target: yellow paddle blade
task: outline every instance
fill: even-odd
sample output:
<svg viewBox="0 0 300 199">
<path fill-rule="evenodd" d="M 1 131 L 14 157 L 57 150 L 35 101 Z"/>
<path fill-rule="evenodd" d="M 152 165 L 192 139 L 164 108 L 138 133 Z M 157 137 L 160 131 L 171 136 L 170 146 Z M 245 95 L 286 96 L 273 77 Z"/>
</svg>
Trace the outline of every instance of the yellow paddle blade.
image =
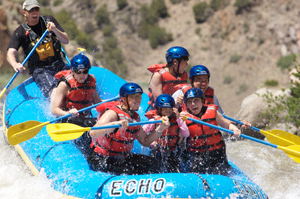
<svg viewBox="0 0 300 199">
<path fill-rule="evenodd" d="M 48 124 L 46 128 L 48 133 L 53 140 L 57 142 L 62 141 L 71 140 L 79 138 L 85 131 L 89 131 L 91 129 L 90 127 L 84 128 L 74 124 L 68 123 L 59 123 L 55 124 Z"/>
<path fill-rule="evenodd" d="M 274 130 L 266 131 L 260 130 L 261 133 L 264 134 L 269 141 L 274 144 L 282 146 L 299 145 L 300 145 L 300 137 L 296 135 L 286 132 L 282 130 L 272 129 Z"/>
<path fill-rule="evenodd" d="M 44 123 L 36 121 L 27 121 L 22 123 L 9 127 L 7 134 L 8 141 L 11 145 L 15 145 L 30 139 L 32 138 L 39 133 L 42 128 L 48 124 L 50 123 L 48 122 L 44 122 Z"/>
<path fill-rule="evenodd" d="M 300 145 L 292 145 L 287 147 L 277 146 L 277 148 L 282 150 L 291 158 L 295 161 L 295 162 L 300 163 Z"/>
</svg>

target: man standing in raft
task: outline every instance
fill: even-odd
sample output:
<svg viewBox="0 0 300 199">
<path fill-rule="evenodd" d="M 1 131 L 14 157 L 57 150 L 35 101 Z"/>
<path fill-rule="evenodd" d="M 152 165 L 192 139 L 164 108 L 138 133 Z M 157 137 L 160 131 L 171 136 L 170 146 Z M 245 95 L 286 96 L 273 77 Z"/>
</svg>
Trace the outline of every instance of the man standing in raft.
<svg viewBox="0 0 300 199">
<path fill-rule="evenodd" d="M 135 139 L 137 139 L 142 145 L 147 147 L 161 135 L 163 131 L 169 127 L 170 123 L 167 117 L 162 120 L 164 121 L 148 134 L 147 135 L 141 126 L 128 126 L 128 123 L 139 122 L 141 117 L 136 112 L 139 108 L 142 98 L 143 89 L 138 84 L 134 83 L 125 83 L 119 90 L 120 99 L 121 101 L 119 105 L 112 105 L 112 103 L 104 103 L 97 107 L 97 111 L 100 112 L 100 117 L 95 126 L 112 125 L 119 124 L 123 126 L 119 128 L 95 130 L 90 131 L 90 135 L 93 140 L 91 146 L 93 150 L 88 160 L 92 169 L 97 171 L 110 172 L 118 175 L 123 173 L 128 174 L 137 174 L 156 173 L 158 169 L 158 165 L 155 159 L 144 155 L 131 153 Z"/>
<path fill-rule="evenodd" d="M 189 55 L 188 51 L 184 48 L 179 46 L 174 46 L 167 50 L 166 54 L 166 58 L 167 64 L 158 64 L 152 65 L 147 69 L 154 74 L 153 75 L 149 85 L 149 90 L 150 106 L 155 110 L 154 104 L 157 97 L 162 94 L 167 94 L 171 95 L 181 87 L 177 85 L 188 83 L 187 82 L 187 74 L 185 69 L 188 65 Z"/>
<path fill-rule="evenodd" d="M 48 28 L 49 32 L 44 39 L 31 56 L 28 61 L 29 74 L 32 75 L 33 79 L 45 97 L 49 99 L 53 88 L 56 87 L 57 81 L 54 76 L 57 72 L 68 69 L 68 68 L 63 61 L 61 55 L 61 46 L 60 42 L 66 44 L 70 43 L 67 34 L 53 16 L 49 15 L 41 16 L 39 3 L 35 0 L 26 0 L 23 5 L 23 14 L 26 18 L 26 22 L 19 26 L 13 33 L 9 45 L 8 44 L 7 60 L 16 72 L 22 72 L 27 69 L 20 63 L 16 59 L 17 51 L 21 46 L 26 57 L 29 54 L 32 48 Z"/>
</svg>

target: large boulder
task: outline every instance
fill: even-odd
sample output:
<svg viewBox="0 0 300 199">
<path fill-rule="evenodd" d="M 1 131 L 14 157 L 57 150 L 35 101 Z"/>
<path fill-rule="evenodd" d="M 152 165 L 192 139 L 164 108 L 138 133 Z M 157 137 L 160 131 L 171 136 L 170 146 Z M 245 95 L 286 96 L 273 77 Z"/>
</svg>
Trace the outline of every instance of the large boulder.
<svg viewBox="0 0 300 199">
<path fill-rule="evenodd" d="M 267 109 L 269 104 L 266 101 L 262 96 L 268 93 L 272 93 L 274 97 L 276 96 L 285 95 L 290 96 L 290 89 L 286 89 L 285 91 L 272 89 L 265 88 L 261 88 L 254 93 L 247 97 L 242 101 L 241 108 L 240 110 L 235 117 L 236 119 L 240 120 L 244 120 L 244 119 L 248 121 L 254 126 L 260 129 L 265 129 L 268 124 L 269 126 L 269 121 L 266 119 L 261 117 L 261 114 L 265 112 Z M 245 134 L 259 138 L 263 138 L 265 137 L 261 134 L 256 132 L 250 129 L 244 129 L 243 132 Z"/>
</svg>

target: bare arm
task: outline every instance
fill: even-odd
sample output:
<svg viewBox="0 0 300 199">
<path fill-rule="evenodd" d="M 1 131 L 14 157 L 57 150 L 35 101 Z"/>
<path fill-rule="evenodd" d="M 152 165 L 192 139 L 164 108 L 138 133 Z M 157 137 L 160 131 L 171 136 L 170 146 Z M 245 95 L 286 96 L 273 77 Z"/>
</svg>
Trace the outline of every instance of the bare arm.
<svg viewBox="0 0 300 199">
<path fill-rule="evenodd" d="M 64 82 L 60 82 L 56 90 L 56 92 L 52 107 L 52 114 L 56 115 L 57 116 L 62 116 L 66 115 L 70 113 L 69 111 L 65 111 L 61 109 L 62 105 L 64 99 L 67 95 L 69 91 L 69 89 L 68 85 Z M 78 114 L 78 111 L 77 112 Z"/>
<path fill-rule="evenodd" d="M 96 104 L 102 102 L 102 101 L 97 91 L 95 91 L 92 95 L 92 100 L 93 104 Z"/>
<path fill-rule="evenodd" d="M 163 118 L 163 123 L 162 123 L 155 129 L 148 134 L 147 135 L 141 126 L 139 133 L 137 137 L 137 140 L 144 146 L 149 147 L 150 144 L 158 138 L 160 137 L 162 132 L 170 126 L 170 123 L 168 118 L 166 117 Z"/>
<path fill-rule="evenodd" d="M 237 137 L 241 135 L 241 131 L 230 121 L 224 118 L 222 114 L 220 114 L 217 110 L 216 112 L 216 120 L 218 124 L 218 125 L 222 127 L 233 131 L 234 133 L 234 137 Z"/>
<path fill-rule="evenodd" d="M 154 100 L 156 100 L 157 97 L 161 94 L 162 94 L 162 86 L 161 77 L 160 73 L 157 72 L 155 73 L 154 74 L 151 81 L 150 88 L 151 88 Z"/>
<path fill-rule="evenodd" d="M 7 54 L 7 60 L 12 67 L 14 68 L 15 72 L 19 72 L 18 71 L 22 72 L 23 70 L 27 70 L 26 69 L 22 64 L 17 62 L 16 60 L 17 50 L 13 48 L 9 48 Z"/>
<path fill-rule="evenodd" d="M 61 42 L 64 44 L 68 44 L 69 43 L 69 39 L 67 33 L 65 32 L 63 32 L 56 28 L 55 24 L 52 22 L 48 22 L 47 27 L 50 30 L 48 31 L 53 31 L 57 37 L 60 41 Z"/>
<path fill-rule="evenodd" d="M 127 128 L 128 126 L 128 121 L 126 120 L 119 121 L 119 119 L 117 113 L 111 110 L 107 110 L 101 117 L 94 126 L 97 127 L 97 126 L 112 125 L 120 124 L 123 126 L 120 128 Z M 110 133 L 114 131 L 115 128 L 111 128 L 109 129 L 91 130 L 90 132 L 90 136 L 93 138 L 97 138 L 101 136 L 103 136 Z"/>
</svg>

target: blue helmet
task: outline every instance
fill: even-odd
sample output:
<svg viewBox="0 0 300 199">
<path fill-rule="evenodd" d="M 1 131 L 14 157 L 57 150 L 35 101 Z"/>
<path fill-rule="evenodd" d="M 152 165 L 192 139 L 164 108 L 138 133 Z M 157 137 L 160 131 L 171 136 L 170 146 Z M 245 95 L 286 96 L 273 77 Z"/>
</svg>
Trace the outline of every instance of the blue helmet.
<svg viewBox="0 0 300 199">
<path fill-rule="evenodd" d="M 205 99 L 205 96 L 202 90 L 198 88 L 192 88 L 188 90 L 187 90 L 184 95 L 184 98 L 183 99 L 185 104 L 188 104 L 186 103 L 188 99 L 193 98 L 197 98 L 197 97 L 201 98 L 204 102 Z"/>
<path fill-rule="evenodd" d="M 162 94 L 158 96 L 155 101 L 155 105 L 156 107 L 171 108 L 175 107 L 175 102 L 172 96 L 168 94 Z"/>
<path fill-rule="evenodd" d="M 141 87 L 137 84 L 135 83 L 129 82 L 127 83 L 126 83 L 120 88 L 119 93 L 120 97 L 127 97 L 127 95 L 139 93 L 143 93 L 143 91 Z"/>
<path fill-rule="evenodd" d="M 79 54 L 75 56 L 71 59 L 71 69 L 79 70 L 80 69 L 90 69 L 91 67 L 89 59 L 85 55 Z"/>
<path fill-rule="evenodd" d="M 165 55 L 167 63 L 172 63 L 174 59 L 177 59 L 185 56 L 188 57 L 189 55 L 188 51 L 184 48 L 179 46 L 175 46 L 170 48 L 166 51 L 166 55 Z"/>
<path fill-rule="evenodd" d="M 197 65 L 193 66 L 190 70 L 189 75 L 189 79 L 191 79 L 195 76 L 204 75 L 208 75 L 208 78 L 210 78 L 210 73 L 208 69 L 208 68 L 203 65 Z"/>
</svg>

